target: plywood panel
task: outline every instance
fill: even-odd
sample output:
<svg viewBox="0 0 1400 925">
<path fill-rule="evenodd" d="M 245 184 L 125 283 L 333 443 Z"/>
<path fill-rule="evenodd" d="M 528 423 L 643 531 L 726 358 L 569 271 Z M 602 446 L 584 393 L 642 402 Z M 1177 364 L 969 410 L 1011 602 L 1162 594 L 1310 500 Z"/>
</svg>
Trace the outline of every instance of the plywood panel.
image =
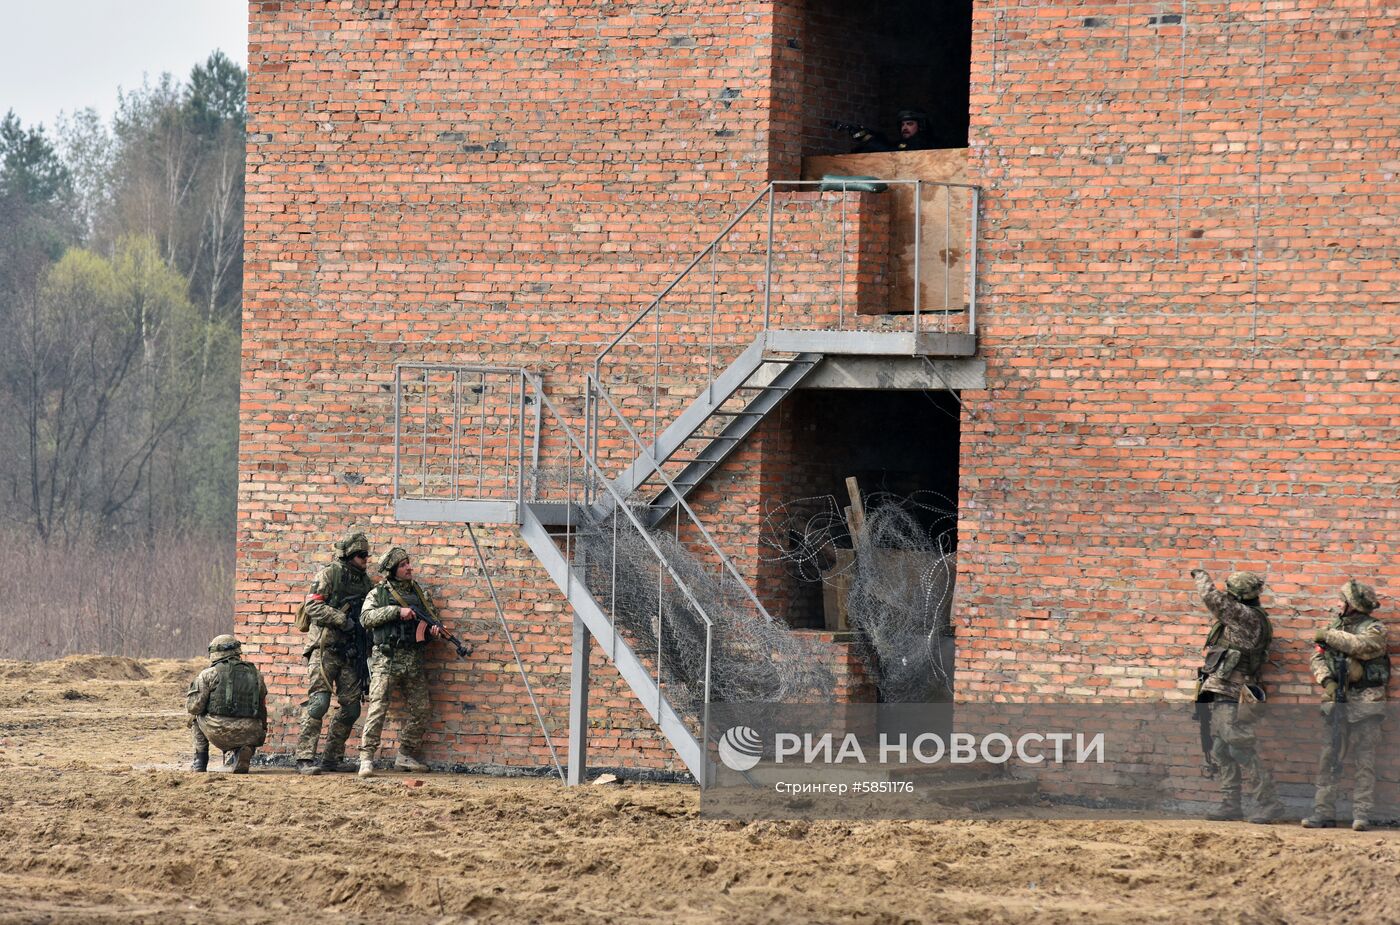
<svg viewBox="0 0 1400 925">
<path fill-rule="evenodd" d="M 897 263 L 887 313 L 912 312 L 914 303 L 915 251 L 919 250 L 920 310 L 930 312 L 962 312 L 966 306 L 971 192 L 934 185 L 938 183 L 967 183 L 967 149 L 816 156 L 803 159 L 803 180 L 818 180 L 829 174 L 874 176 L 883 179 L 918 179 L 929 181 L 921 189 L 920 223 L 922 230 L 916 245 L 913 185 L 894 185 L 884 194 L 893 198 L 892 219 L 893 252 Z"/>
</svg>

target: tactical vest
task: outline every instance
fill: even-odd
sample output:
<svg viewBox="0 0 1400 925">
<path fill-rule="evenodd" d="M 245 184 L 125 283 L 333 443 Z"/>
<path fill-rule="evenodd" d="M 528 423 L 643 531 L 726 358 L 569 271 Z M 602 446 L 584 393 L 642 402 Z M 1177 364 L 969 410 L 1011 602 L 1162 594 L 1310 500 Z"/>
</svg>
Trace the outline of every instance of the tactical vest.
<svg viewBox="0 0 1400 925">
<path fill-rule="evenodd" d="M 336 571 L 334 586 L 329 603 L 332 607 L 344 611 L 354 620 L 358 620 L 360 607 L 373 586 L 367 573 L 355 569 L 341 562 L 336 562 L 331 565 Z"/>
<path fill-rule="evenodd" d="M 1350 682 L 1346 685 L 1348 689 L 1355 690 L 1387 686 L 1391 673 L 1391 664 L 1388 651 L 1372 659 L 1362 661 L 1354 660 L 1361 666 L 1362 676 L 1359 680 Z M 1367 617 L 1360 620 L 1349 629 L 1340 618 L 1335 618 L 1329 628 L 1355 634 L 1360 634 L 1380 621 Z M 1342 677 L 1346 675 L 1337 669 L 1344 658 L 1350 658 L 1337 653 L 1329 652 L 1328 659 L 1335 664 L 1330 665 L 1334 677 Z"/>
<path fill-rule="evenodd" d="M 417 625 L 416 621 L 406 621 L 395 619 L 395 621 L 373 628 L 373 645 L 390 649 L 418 645 L 416 637 Z M 415 582 L 408 582 L 406 587 L 388 586 L 390 603 L 396 606 L 407 606 L 426 612 L 428 611 Z M 393 591 L 398 591 L 398 597 L 394 596 Z M 401 605 L 398 598 L 402 598 Z"/>
<path fill-rule="evenodd" d="M 206 713 L 211 716 L 250 718 L 259 714 L 259 694 L 260 682 L 258 670 L 252 665 L 237 659 L 226 659 L 215 666 L 215 678 Z"/>
<path fill-rule="evenodd" d="M 1219 645 L 1225 633 L 1225 623 L 1217 622 L 1208 634 L 1205 645 L 1206 649 L 1203 676 L 1226 679 L 1237 669 L 1244 674 L 1246 683 L 1252 683 L 1257 681 L 1267 661 L 1268 651 L 1272 641 L 1272 624 L 1263 608 L 1253 607 L 1263 618 L 1262 632 L 1257 648 L 1239 649 Z"/>
</svg>

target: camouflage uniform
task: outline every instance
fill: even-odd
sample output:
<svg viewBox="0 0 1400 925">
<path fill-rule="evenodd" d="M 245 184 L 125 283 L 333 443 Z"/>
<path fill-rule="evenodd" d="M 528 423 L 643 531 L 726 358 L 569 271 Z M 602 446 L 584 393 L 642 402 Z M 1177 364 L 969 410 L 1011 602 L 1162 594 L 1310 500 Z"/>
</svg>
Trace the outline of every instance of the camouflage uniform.
<svg viewBox="0 0 1400 925">
<path fill-rule="evenodd" d="M 255 667 L 240 660 L 241 646 L 233 636 L 221 635 L 210 643 L 211 666 L 203 670 L 193 681 L 187 693 L 187 711 L 191 715 L 195 753 L 194 770 L 203 771 L 207 768 L 208 749 L 211 742 L 221 750 L 237 752 L 236 773 L 247 773 L 254 749 L 265 742 L 267 722 L 265 683 Z"/>
<path fill-rule="evenodd" d="M 1191 572 L 1203 601 L 1216 622 L 1207 641 L 1207 660 L 1197 698 L 1210 702 L 1211 759 L 1219 771 L 1222 788 L 1222 804 L 1208 815 L 1213 819 L 1242 819 L 1241 803 L 1244 778 L 1250 779 L 1257 811 L 1250 821 L 1269 822 L 1282 817 L 1284 808 L 1277 795 L 1272 775 L 1258 757 L 1255 728 L 1260 712 L 1252 705 L 1263 700 L 1259 677 L 1273 633 L 1267 613 L 1257 602 L 1264 581 L 1250 572 L 1237 572 L 1227 579 L 1227 593 L 1219 592 L 1204 569 Z"/>
<path fill-rule="evenodd" d="M 305 607 L 312 625 L 305 654 L 308 661 L 308 694 L 304 702 L 295 757 L 304 773 L 312 773 L 323 719 L 329 708 L 332 692 L 336 696 L 338 707 L 332 718 L 320 764 L 321 769 L 334 770 L 344 756 L 346 741 L 360 713 L 364 689 L 358 666 L 357 646 L 363 644 L 358 623 L 359 607 L 374 585 L 369 575 L 352 561 L 353 555 L 370 550 L 364 533 L 352 533 L 336 544 L 338 558 L 319 572 L 313 582 Z"/>
<path fill-rule="evenodd" d="M 1303 823 L 1310 827 L 1324 827 L 1333 824 L 1343 758 L 1352 758 L 1356 775 L 1353 802 L 1354 828 L 1366 830 L 1375 806 L 1376 756 L 1380 746 L 1389 669 L 1387 634 L 1384 624 L 1370 616 L 1378 602 L 1373 588 L 1351 580 L 1341 587 L 1343 606 L 1316 638 L 1318 646 L 1309 666 L 1317 683 L 1328 689 L 1322 711 L 1330 724 L 1333 710 L 1345 709 L 1345 724 L 1341 730 L 1339 755 L 1330 734 L 1325 740 L 1319 760 L 1313 815 Z M 1346 657 L 1346 679 L 1339 678 L 1340 656 Z M 1343 693 L 1344 703 L 1336 703 L 1338 687 Z"/>
<path fill-rule="evenodd" d="M 385 554 L 380 569 L 390 576 L 375 587 L 365 601 L 361 616 L 362 625 L 371 633 L 374 643 L 370 664 L 371 680 L 368 701 L 368 715 L 361 734 L 361 774 L 367 774 L 365 762 L 372 762 L 377 753 L 392 691 L 399 690 L 404 697 L 407 717 L 399 733 L 399 754 L 395 765 L 422 771 L 420 752 L 423 735 L 430 718 L 431 706 L 424 666 L 424 657 L 429 639 L 418 640 L 415 632 L 420 623 L 400 620 L 400 608 L 404 606 L 420 607 L 437 618 L 438 612 L 429 594 L 415 581 L 392 578 L 394 567 L 409 557 L 403 549 L 396 547 Z"/>
</svg>

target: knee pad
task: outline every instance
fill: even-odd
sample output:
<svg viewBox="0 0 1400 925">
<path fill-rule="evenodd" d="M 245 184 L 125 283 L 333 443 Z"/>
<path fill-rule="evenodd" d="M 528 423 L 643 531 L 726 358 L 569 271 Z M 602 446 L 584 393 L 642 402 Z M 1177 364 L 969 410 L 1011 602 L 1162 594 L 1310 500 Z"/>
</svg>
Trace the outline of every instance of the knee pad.
<svg viewBox="0 0 1400 925">
<path fill-rule="evenodd" d="M 309 696 L 305 704 L 307 715 L 318 720 L 322 719 L 328 711 L 330 703 L 330 696 L 329 692 L 322 691 Z"/>
<path fill-rule="evenodd" d="M 340 712 L 348 722 L 352 724 L 357 720 L 361 713 L 361 702 L 357 699 L 349 702 L 342 702 L 340 705 Z"/>
</svg>

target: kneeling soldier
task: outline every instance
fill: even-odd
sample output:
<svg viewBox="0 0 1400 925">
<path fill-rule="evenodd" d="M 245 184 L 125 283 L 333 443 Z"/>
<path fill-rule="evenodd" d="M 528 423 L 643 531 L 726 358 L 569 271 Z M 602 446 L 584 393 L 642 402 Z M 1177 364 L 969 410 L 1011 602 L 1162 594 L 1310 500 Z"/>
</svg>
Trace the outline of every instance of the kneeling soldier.
<svg viewBox="0 0 1400 925">
<path fill-rule="evenodd" d="M 1379 603 L 1374 589 L 1352 579 L 1341 587 L 1341 607 L 1328 625 L 1315 633 L 1317 648 L 1310 665 L 1316 681 L 1324 687 L 1323 712 L 1332 728 L 1320 754 L 1313 814 L 1301 822 L 1304 827 L 1321 828 L 1335 826 L 1335 807 L 1344 757 L 1354 760 L 1353 830 L 1368 831 L 1374 806 L 1377 749 L 1380 743 L 1390 665 L 1385 625 L 1371 616 Z"/>
<path fill-rule="evenodd" d="M 394 762 L 394 768 L 420 772 L 430 770 L 421 760 L 420 748 L 430 715 L 430 700 L 423 662 L 429 636 L 436 638 L 440 629 L 420 621 L 419 611 L 437 618 L 437 611 L 429 594 L 413 578 L 413 567 L 407 550 L 395 546 L 382 556 L 379 567 L 386 576 L 370 593 L 363 605 L 361 622 L 373 639 L 367 718 L 361 733 L 359 777 L 373 777 L 373 761 L 379 748 L 381 733 L 393 690 L 397 689 L 403 694 L 408 714 L 399 734 L 399 750 Z"/>
<path fill-rule="evenodd" d="M 1265 581 L 1253 572 L 1237 572 L 1227 577 L 1225 594 L 1217 590 L 1206 571 L 1198 569 L 1191 572 L 1204 603 L 1216 621 L 1207 637 L 1198 700 L 1209 703 L 1210 758 L 1219 770 L 1223 792 L 1220 806 L 1206 815 L 1211 820 L 1237 820 L 1243 818 L 1241 799 L 1244 776 L 1249 776 L 1257 809 L 1248 821 L 1266 825 L 1283 817 L 1286 809 L 1278 799 L 1271 774 L 1257 756 L 1255 725 L 1265 695 L 1259 681 L 1272 639 L 1272 627 L 1267 613 L 1258 601 Z"/>
<path fill-rule="evenodd" d="M 241 660 L 241 644 L 233 635 L 220 635 L 210 642 L 209 649 L 211 667 L 204 669 L 192 683 L 187 695 L 187 709 L 192 718 L 195 755 L 191 769 L 200 773 L 207 770 L 210 742 L 221 750 L 237 752 L 234 773 L 247 774 L 254 750 L 265 741 L 267 721 L 265 685 L 256 667 Z"/>
</svg>

